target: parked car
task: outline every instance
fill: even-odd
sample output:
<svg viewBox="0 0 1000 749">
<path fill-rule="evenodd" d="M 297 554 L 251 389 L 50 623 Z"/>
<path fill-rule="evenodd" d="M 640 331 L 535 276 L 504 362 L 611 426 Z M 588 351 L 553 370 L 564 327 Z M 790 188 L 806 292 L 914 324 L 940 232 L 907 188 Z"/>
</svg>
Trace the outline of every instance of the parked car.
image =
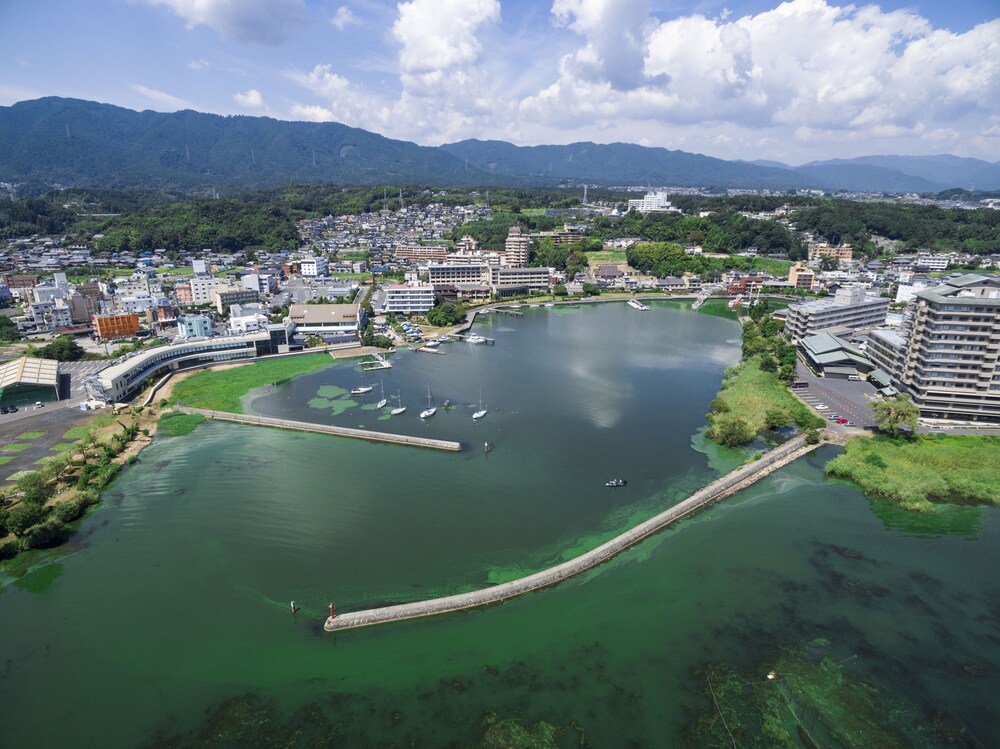
<svg viewBox="0 0 1000 749">
<path fill-rule="evenodd" d="M 830 413 L 826 415 L 828 419 L 832 420 L 836 420 L 840 418 L 840 414 L 831 412 L 832 413 Z"/>
<path fill-rule="evenodd" d="M 840 424 L 844 424 L 845 425 L 851 423 L 847 418 L 840 417 L 842 418 L 836 418 L 836 422 Z"/>
<path fill-rule="evenodd" d="M 814 406 L 816 410 L 823 411 L 827 410 L 830 408 L 829 407 L 823 404 L 818 404 Z"/>
<path fill-rule="evenodd" d="M 852 421 L 847 421 L 844 425 L 848 427 L 853 427 L 857 425 Z"/>
</svg>

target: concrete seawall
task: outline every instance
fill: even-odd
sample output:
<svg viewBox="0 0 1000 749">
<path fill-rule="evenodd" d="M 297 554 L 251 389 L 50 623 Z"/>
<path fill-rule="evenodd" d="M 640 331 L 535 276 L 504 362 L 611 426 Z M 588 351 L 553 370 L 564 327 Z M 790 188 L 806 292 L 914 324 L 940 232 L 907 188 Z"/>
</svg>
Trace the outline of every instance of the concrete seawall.
<svg viewBox="0 0 1000 749">
<path fill-rule="evenodd" d="M 596 567 L 680 519 L 710 504 L 745 488 L 814 449 L 819 445 L 807 445 L 804 436 L 799 436 L 767 453 L 759 460 L 741 467 L 718 479 L 681 502 L 596 548 L 573 559 L 532 575 L 480 590 L 428 600 L 341 614 L 326 620 L 324 629 L 330 632 L 435 615 L 499 603 L 510 598 L 557 584 L 562 581 Z"/>
<path fill-rule="evenodd" d="M 177 409 L 184 413 L 200 415 L 215 420 L 298 431 L 326 434 L 370 441 L 457 452 L 461 450 L 461 444 L 457 442 L 365 430 L 266 417 L 237 414 L 181 406 Z"/>
</svg>

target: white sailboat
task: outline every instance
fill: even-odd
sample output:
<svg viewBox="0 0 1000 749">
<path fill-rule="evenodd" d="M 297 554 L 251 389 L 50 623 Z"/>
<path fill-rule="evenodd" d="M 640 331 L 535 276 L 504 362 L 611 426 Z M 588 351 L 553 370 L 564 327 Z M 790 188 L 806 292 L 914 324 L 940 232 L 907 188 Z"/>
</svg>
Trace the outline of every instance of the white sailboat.
<svg viewBox="0 0 1000 749">
<path fill-rule="evenodd" d="M 382 395 L 381 399 L 378 403 L 376 408 L 380 410 L 380 409 L 384 408 L 387 404 L 387 400 L 384 394 L 384 381 L 380 380 L 380 390 Z"/>
<path fill-rule="evenodd" d="M 429 384 L 428 387 L 428 407 L 420 413 L 420 418 L 424 419 L 433 416 L 436 412 L 436 408 L 433 404 L 431 392 Z"/>
<path fill-rule="evenodd" d="M 483 408 L 482 397 L 482 391 L 480 390 L 479 406 L 479 410 L 475 411 L 472 416 L 473 420 L 477 420 L 483 417 L 487 414 L 487 409 Z"/>
<path fill-rule="evenodd" d="M 398 415 L 404 413 L 406 410 L 406 406 L 402 405 L 399 391 L 398 389 L 397 396 L 399 406 L 391 410 L 391 415 Z"/>
</svg>

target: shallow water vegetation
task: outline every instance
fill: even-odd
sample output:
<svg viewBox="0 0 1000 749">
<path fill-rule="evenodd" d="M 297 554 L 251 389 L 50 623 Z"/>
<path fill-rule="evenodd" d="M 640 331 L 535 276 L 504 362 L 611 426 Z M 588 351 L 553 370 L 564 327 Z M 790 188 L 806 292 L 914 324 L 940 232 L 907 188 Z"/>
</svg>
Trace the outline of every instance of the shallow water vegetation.
<svg viewBox="0 0 1000 749">
<path fill-rule="evenodd" d="M 747 748 L 841 746 L 847 749 L 894 749 L 914 746 L 919 731 L 912 713 L 885 699 L 872 686 L 847 674 L 844 665 L 827 658 L 817 659 L 809 655 L 807 647 L 784 649 L 773 664 L 762 664 L 747 671 L 739 671 L 726 664 L 709 665 L 694 674 L 709 706 L 684 728 L 685 744 L 694 747 L 727 747 L 735 745 Z"/>
<path fill-rule="evenodd" d="M 980 503 L 1000 506 L 1000 438 L 988 436 L 921 435 L 908 439 L 879 436 L 868 439 L 854 439 L 847 444 L 845 452 L 827 464 L 826 475 L 850 479 L 868 495 L 892 501 L 907 509 L 925 512 L 934 511 L 934 503 Z"/>
<path fill-rule="evenodd" d="M 327 353 L 316 353 L 254 362 L 245 366 L 221 370 L 205 370 L 177 383 L 173 388 L 172 401 L 189 407 L 243 414 L 242 397 L 255 388 L 279 383 L 293 377 L 335 363 Z"/>
<path fill-rule="evenodd" d="M 182 436 L 190 433 L 199 425 L 205 421 L 205 417 L 198 414 L 187 414 L 179 412 L 172 412 L 161 415 L 158 424 L 158 431 L 165 436 L 171 437 L 176 436 Z"/>
</svg>

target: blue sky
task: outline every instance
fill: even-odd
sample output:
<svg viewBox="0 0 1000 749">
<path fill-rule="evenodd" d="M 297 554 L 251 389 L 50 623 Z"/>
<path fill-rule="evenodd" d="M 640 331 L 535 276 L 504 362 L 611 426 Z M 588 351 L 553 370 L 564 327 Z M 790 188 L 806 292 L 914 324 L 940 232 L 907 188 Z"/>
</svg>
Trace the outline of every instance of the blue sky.
<svg viewBox="0 0 1000 749">
<path fill-rule="evenodd" d="M 948 153 L 1000 160 L 1000 3 L 996 1 L 843 3 L 836 0 L 747 0 L 740 2 L 665 0 L 404 0 L 46 0 L 0 0 L 0 105 L 51 94 L 89 99 L 140 109 L 200 111 L 340 122 L 428 145 L 470 138 L 501 139 L 523 144 L 626 141 L 742 159 L 775 158 L 789 163 L 879 153 Z"/>
</svg>

